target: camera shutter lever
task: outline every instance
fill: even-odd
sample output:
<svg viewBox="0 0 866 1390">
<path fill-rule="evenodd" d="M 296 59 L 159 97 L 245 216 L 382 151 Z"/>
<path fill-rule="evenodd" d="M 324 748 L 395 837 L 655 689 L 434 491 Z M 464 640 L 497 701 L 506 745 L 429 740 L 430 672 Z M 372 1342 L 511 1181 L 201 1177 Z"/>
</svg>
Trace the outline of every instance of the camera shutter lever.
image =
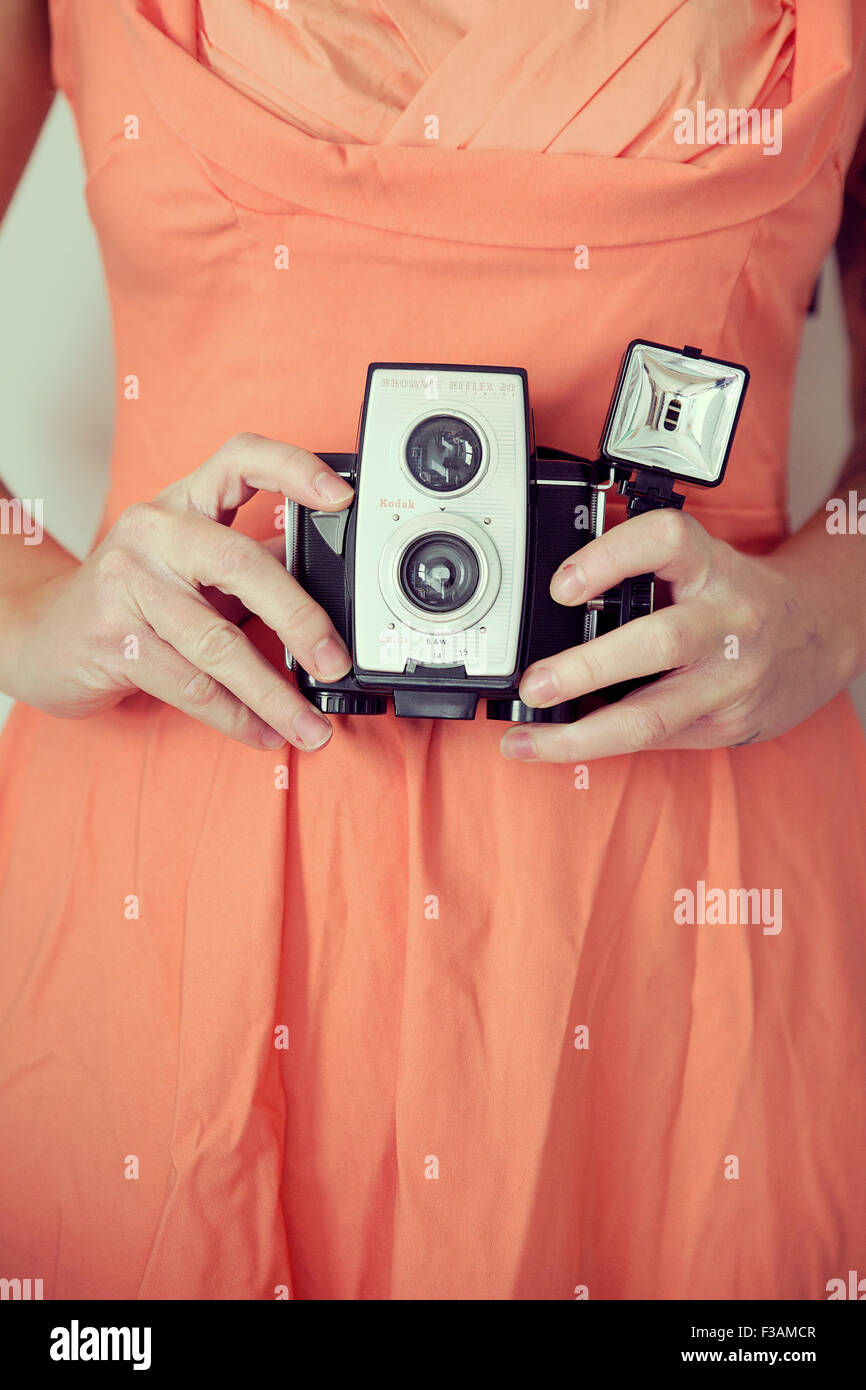
<svg viewBox="0 0 866 1390">
<path fill-rule="evenodd" d="M 350 514 L 349 510 L 337 513 L 330 513 L 322 511 L 310 511 L 310 517 L 311 521 L 322 538 L 334 553 L 341 557 L 343 553 L 346 529 Z"/>
</svg>

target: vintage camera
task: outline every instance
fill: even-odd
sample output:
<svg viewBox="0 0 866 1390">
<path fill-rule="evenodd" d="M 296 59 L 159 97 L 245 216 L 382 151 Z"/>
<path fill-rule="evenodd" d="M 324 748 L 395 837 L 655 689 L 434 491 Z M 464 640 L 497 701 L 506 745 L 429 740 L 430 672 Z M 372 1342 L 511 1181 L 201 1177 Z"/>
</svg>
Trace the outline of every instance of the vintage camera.
<svg viewBox="0 0 866 1390">
<path fill-rule="evenodd" d="M 615 484 L 628 498 L 628 515 L 659 507 L 681 507 L 684 497 L 673 489 L 677 480 L 713 487 L 722 479 L 750 375 L 744 366 L 705 357 L 691 345 L 678 349 L 634 339 L 624 354 L 595 461 L 548 447 L 536 447 L 526 370 L 510 367 L 373 362 L 367 373 L 356 454 L 319 455 L 356 489 L 352 505 L 341 513 L 318 512 L 286 500 L 286 563 L 292 574 L 329 615 L 352 653 L 353 670 L 335 683 L 318 682 L 286 655 L 301 691 L 327 714 L 379 714 L 391 697 L 397 716 L 472 719 L 483 696 L 490 719 L 566 723 L 586 710 L 579 700 L 543 710 L 529 708 L 516 695 L 520 675 L 528 665 L 653 610 L 653 575 L 638 575 L 581 607 L 564 607 L 550 598 L 549 580 L 562 561 L 603 531 L 606 493 Z M 603 700 L 619 699 L 625 686 L 600 692 Z"/>
</svg>

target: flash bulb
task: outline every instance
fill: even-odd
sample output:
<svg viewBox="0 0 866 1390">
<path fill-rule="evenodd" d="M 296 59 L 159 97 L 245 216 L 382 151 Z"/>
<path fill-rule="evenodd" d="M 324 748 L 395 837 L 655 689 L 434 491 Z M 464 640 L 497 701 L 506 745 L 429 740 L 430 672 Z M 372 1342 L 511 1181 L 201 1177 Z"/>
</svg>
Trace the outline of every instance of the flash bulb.
<svg viewBox="0 0 866 1390">
<path fill-rule="evenodd" d="M 626 350 L 602 438 L 601 451 L 607 460 L 626 469 L 662 473 L 679 480 L 712 487 L 721 483 L 749 379 L 749 370 L 738 364 L 702 356 L 699 349 L 686 347 L 682 351 L 648 341 L 634 340 Z"/>
</svg>

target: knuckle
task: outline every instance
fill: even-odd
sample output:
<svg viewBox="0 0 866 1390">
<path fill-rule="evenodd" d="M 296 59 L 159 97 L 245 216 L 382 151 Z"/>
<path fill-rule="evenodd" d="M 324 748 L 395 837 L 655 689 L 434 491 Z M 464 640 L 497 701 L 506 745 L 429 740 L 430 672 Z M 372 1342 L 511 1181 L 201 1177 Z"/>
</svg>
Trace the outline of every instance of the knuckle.
<svg viewBox="0 0 866 1390">
<path fill-rule="evenodd" d="M 272 717 L 285 719 L 287 712 L 287 706 L 291 706 L 291 687 L 277 678 L 257 690 L 255 706 L 261 717 L 268 720 Z"/>
<path fill-rule="evenodd" d="M 136 502 L 125 508 L 116 521 L 112 533 L 125 543 L 136 543 L 149 536 L 160 515 L 160 509 L 151 502 L 142 501 Z"/>
<path fill-rule="evenodd" d="M 207 672 L 199 670 L 189 677 L 181 687 L 181 697 L 186 705 L 200 711 L 208 708 L 220 702 L 224 693 L 223 687 L 211 676 Z"/>
<path fill-rule="evenodd" d="M 233 543 L 226 547 L 232 573 L 246 577 L 256 572 L 261 567 L 263 554 L 260 544 L 253 540 L 230 532 Z"/>
<path fill-rule="evenodd" d="M 195 637 L 193 643 L 193 659 L 200 667 L 222 666 L 229 662 L 234 654 L 245 641 L 243 635 L 238 627 L 227 621 L 218 621 L 205 624 Z"/>
<path fill-rule="evenodd" d="M 699 741 L 697 746 L 708 749 L 728 746 L 729 742 L 724 733 L 723 727 L 716 714 L 701 714 L 696 717 L 691 726 L 691 731 L 698 736 Z"/>
<path fill-rule="evenodd" d="M 659 535 L 659 540 L 669 554 L 676 556 L 682 551 L 688 539 L 689 533 L 689 520 L 682 511 L 672 508 L 664 508 L 654 513 L 654 523 Z"/>
<path fill-rule="evenodd" d="M 580 648 L 576 660 L 576 669 L 575 673 L 579 686 L 591 690 L 600 689 L 605 683 L 605 676 L 602 662 L 592 648 L 591 642 Z"/>
<path fill-rule="evenodd" d="M 95 560 L 95 572 L 100 584 L 113 591 L 128 584 L 137 568 L 137 563 L 131 553 L 113 544 L 104 549 Z"/>
<path fill-rule="evenodd" d="M 240 431 L 229 437 L 222 446 L 220 451 L 230 455 L 245 455 L 256 448 L 262 441 L 263 436 L 251 431 Z"/>
<path fill-rule="evenodd" d="M 751 599 L 741 598 L 736 604 L 730 625 L 732 632 L 739 637 L 740 642 L 746 645 L 751 646 L 758 642 L 760 638 L 765 625 L 763 616 L 757 606 Z"/>
<path fill-rule="evenodd" d="M 261 561 L 261 553 L 257 543 L 226 528 L 221 529 L 226 533 L 214 540 L 212 566 L 216 577 L 221 581 L 229 581 L 233 579 L 247 579 L 259 568 Z"/>
<path fill-rule="evenodd" d="M 740 703 L 751 705 L 758 703 L 773 672 L 773 664 L 768 654 L 747 660 L 737 673 L 739 677 L 738 691 Z"/>
<path fill-rule="evenodd" d="M 730 694 L 726 707 L 716 716 L 738 731 L 741 726 L 752 723 L 759 714 L 766 695 L 767 675 L 761 671 L 757 669 L 741 674 L 736 689 Z"/>
<path fill-rule="evenodd" d="M 618 528 L 614 528 L 612 531 L 598 538 L 596 556 L 599 566 L 604 573 L 613 572 L 619 573 L 626 561 L 626 549 L 621 545 L 620 540 L 616 533 Z M 583 562 L 585 568 L 585 558 Z"/>
<path fill-rule="evenodd" d="M 236 479 L 249 465 L 250 456 L 263 443 L 263 437 L 251 431 L 240 431 L 228 437 L 209 458 L 205 459 L 186 480 L 187 486 L 193 494 L 203 489 L 207 491 L 215 485 L 223 484 Z"/>
<path fill-rule="evenodd" d="M 106 656 L 102 657 L 97 656 L 90 659 L 77 662 L 70 670 L 70 674 L 76 686 L 89 695 L 104 695 L 109 692 L 120 690 L 124 691 L 134 687 L 126 672 L 116 669 L 118 664 Z"/>
<path fill-rule="evenodd" d="M 668 735 L 668 730 L 666 720 L 657 707 L 648 705 L 637 705 L 627 712 L 629 744 L 636 749 L 644 749 L 653 747 L 663 742 Z"/>
<path fill-rule="evenodd" d="M 280 449 L 283 456 L 283 462 L 289 468 L 295 468 L 304 465 L 308 462 L 308 452 L 299 446 L 288 442 L 281 442 Z"/>
<path fill-rule="evenodd" d="M 658 665 L 659 669 L 667 669 L 683 665 L 686 657 L 686 640 L 682 628 L 675 618 L 671 617 L 656 626 L 650 644 L 650 654 L 654 664 Z"/>
<path fill-rule="evenodd" d="M 746 718 L 744 714 L 728 715 L 722 713 L 716 715 L 713 721 L 713 732 L 719 745 L 729 747 L 747 741 L 755 731 L 754 721 Z"/>
</svg>

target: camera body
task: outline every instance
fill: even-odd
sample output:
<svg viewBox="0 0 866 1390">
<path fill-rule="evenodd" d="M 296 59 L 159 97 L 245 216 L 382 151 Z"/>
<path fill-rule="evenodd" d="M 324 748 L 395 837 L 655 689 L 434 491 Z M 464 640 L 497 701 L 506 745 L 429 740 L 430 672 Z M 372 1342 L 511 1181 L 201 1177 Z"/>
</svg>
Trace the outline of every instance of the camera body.
<svg viewBox="0 0 866 1390">
<path fill-rule="evenodd" d="M 381 714 L 392 697 L 397 716 L 472 719 L 480 698 L 486 699 L 488 717 L 512 721 L 568 722 L 582 713 L 582 701 L 568 701 L 544 711 L 525 706 L 516 693 L 522 671 L 532 663 L 653 610 L 653 576 L 634 576 L 600 599 L 572 608 L 553 602 L 549 580 L 562 561 L 603 532 L 606 494 L 616 481 L 629 496 L 629 512 L 682 503 L 672 465 L 687 456 L 688 478 L 712 486 L 721 480 L 748 375 L 744 368 L 702 358 L 698 349 L 675 350 L 635 340 L 626 351 L 606 423 L 598 461 L 535 445 L 527 372 L 519 367 L 376 363 L 368 367 L 356 453 L 318 455 L 356 489 L 351 506 L 339 513 L 312 510 L 286 499 L 286 563 L 293 575 L 330 616 L 352 655 L 353 671 L 335 682 L 318 682 L 287 656 L 301 690 L 324 713 Z M 723 458 L 705 459 L 708 432 L 716 442 L 720 411 L 729 430 Z M 639 349 L 648 351 L 655 378 L 649 391 Z M 590 708 L 624 693 L 614 688 L 590 696 Z M 738 375 L 720 397 L 716 369 Z M 613 437 L 621 455 L 632 450 L 633 460 L 609 453 Z M 659 353 L 671 378 L 665 391 Z"/>
</svg>

